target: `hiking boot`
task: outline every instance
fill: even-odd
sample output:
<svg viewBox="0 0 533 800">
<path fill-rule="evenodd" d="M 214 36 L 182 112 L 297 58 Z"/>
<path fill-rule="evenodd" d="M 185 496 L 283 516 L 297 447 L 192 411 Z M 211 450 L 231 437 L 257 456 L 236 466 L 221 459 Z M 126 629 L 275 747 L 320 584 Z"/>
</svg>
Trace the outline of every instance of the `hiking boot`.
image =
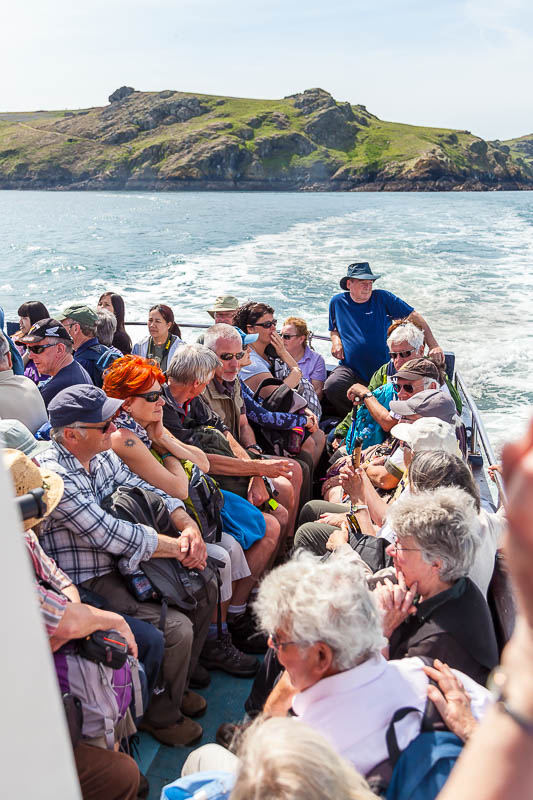
<svg viewBox="0 0 533 800">
<path fill-rule="evenodd" d="M 257 659 L 240 651 L 233 643 L 231 635 L 228 633 L 222 634 L 221 638 L 206 641 L 200 655 L 200 659 L 203 665 L 209 669 L 220 669 L 231 675 L 242 677 L 254 677 L 259 667 L 259 663 Z"/>
<path fill-rule="evenodd" d="M 188 717 L 199 717 L 205 713 L 207 706 L 207 702 L 205 698 L 195 692 L 187 690 L 184 693 L 181 705 L 181 712 Z"/>
<path fill-rule="evenodd" d="M 211 681 L 211 678 L 207 669 L 198 662 L 195 669 L 190 678 L 189 683 L 189 689 L 200 689 L 208 687 Z"/>
<path fill-rule="evenodd" d="M 245 653 L 249 653 L 264 654 L 268 648 L 268 638 L 265 634 L 258 630 L 250 612 L 244 612 L 244 613 L 232 619 L 228 619 L 228 628 L 231 634 L 234 645 L 241 651 Z"/>
<path fill-rule="evenodd" d="M 143 719 L 138 726 L 139 730 L 144 731 L 152 735 L 160 743 L 170 747 L 187 746 L 194 744 L 203 736 L 203 728 L 197 723 L 187 717 L 183 716 L 177 723 L 164 728 L 155 728 Z"/>
<path fill-rule="evenodd" d="M 237 745 L 240 736 L 249 725 L 250 722 L 240 724 L 228 722 L 229 723 L 222 723 L 217 730 L 216 735 L 216 743 L 229 750 L 233 750 L 233 745 Z"/>
</svg>

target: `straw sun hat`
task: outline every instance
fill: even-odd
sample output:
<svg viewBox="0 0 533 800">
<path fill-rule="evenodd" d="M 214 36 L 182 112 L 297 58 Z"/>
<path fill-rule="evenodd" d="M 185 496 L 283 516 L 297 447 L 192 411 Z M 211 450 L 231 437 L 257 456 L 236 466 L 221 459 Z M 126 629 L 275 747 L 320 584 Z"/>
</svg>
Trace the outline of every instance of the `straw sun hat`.
<svg viewBox="0 0 533 800">
<path fill-rule="evenodd" d="M 16 496 L 20 497 L 34 489 L 44 488 L 43 500 L 46 505 L 46 512 L 43 517 L 30 519 L 23 521 L 24 530 L 28 530 L 39 523 L 55 509 L 62 497 L 64 488 L 63 480 L 58 474 L 45 468 L 38 467 L 33 461 L 20 451 L 15 449 L 3 449 L 4 463 L 11 474 Z"/>
</svg>

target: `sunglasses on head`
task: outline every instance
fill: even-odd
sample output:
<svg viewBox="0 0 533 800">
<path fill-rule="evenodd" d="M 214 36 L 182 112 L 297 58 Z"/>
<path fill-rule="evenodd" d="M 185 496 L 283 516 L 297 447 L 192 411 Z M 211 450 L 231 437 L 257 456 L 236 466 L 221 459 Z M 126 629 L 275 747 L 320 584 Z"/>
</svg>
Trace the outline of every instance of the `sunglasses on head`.
<svg viewBox="0 0 533 800">
<path fill-rule="evenodd" d="M 412 349 L 410 350 L 402 351 L 398 352 L 394 352 L 390 351 L 390 360 L 394 360 L 399 357 L 403 358 L 407 358 L 408 357 L 416 351 Z"/>
<path fill-rule="evenodd" d="M 45 349 L 52 347 L 57 346 L 58 342 L 49 344 L 41 345 L 32 345 L 34 346 L 29 345 L 27 348 L 31 353 L 35 354 L 39 354 L 43 353 Z"/>
<path fill-rule="evenodd" d="M 393 381 L 394 388 L 395 388 L 398 393 L 400 390 L 404 390 L 406 393 L 411 394 L 415 391 L 415 389 L 413 385 L 408 383 L 402 384 L 401 384 L 397 381 Z"/>
<path fill-rule="evenodd" d="M 217 356 L 223 361 L 230 361 L 233 359 L 239 361 L 246 355 L 244 350 L 237 353 L 224 353 Z"/>
<path fill-rule="evenodd" d="M 261 323 L 257 322 L 255 323 L 255 327 L 261 327 L 266 329 L 270 329 L 272 327 L 276 325 L 277 321 L 276 319 L 272 319 L 274 320 L 266 321 Z"/>
<path fill-rule="evenodd" d="M 164 394 L 163 390 L 155 390 L 145 393 L 133 395 L 134 397 L 138 397 L 143 399 L 150 403 L 154 403 L 158 401 L 160 397 Z"/>
</svg>

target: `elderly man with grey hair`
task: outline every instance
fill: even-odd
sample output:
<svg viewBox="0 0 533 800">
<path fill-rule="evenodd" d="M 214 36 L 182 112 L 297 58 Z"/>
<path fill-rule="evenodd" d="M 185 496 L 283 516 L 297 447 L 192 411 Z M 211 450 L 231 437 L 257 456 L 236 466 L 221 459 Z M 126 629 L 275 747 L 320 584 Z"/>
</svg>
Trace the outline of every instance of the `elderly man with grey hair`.
<svg viewBox="0 0 533 800">
<path fill-rule="evenodd" d="M 33 434 L 48 421 L 45 404 L 37 386 L 31 379 L 23 375 L 15 375 L 12 366 L 12 360 L 9 343 L 0 331 L 0 417 L 4 419 L 16 419 L 23 423 Z"/>
<path fill-rule="evenodd" d="M 256 604 L 256 612 L 262 628 L 269 633 L 269 642 L 285 671 L 265 706 L 265 713 L 272 715 L 285 715 L 291 707 L 297 717 L 325 736 L 337 751 L 366 776 L 388 757 L 385 735 L 395 711 L 406 706 L 419 710 L 421 714 L 409 714 L 397 728 L 398 743 L 401 751 L 420 733 L 427 699 L 428 680 L 422 659 L 416 657 L 386 661 L 381 652 L 386 642 L 382 631 L 381 614 L 359 566 L 353 559 L 333 556 L 325 562 L 308 553 L 300 553 L 289 562 L 272 571 L 262 582 Z M 474 715 L 479 718 L 489 701 L 488 692 L 465 675 L 457 673 L 471 696 Z M 202 747 L 196 757 L 204 769 L 208 766 L 201 759 Z M 218 751 L 210 745 L 211 756 L 215 760 Z"/>
<path fill-rule="evenodd" d="M 383 612 L 383 630 L 389 641 L 389 656 L 395 659 L 410 656 L 425 656 L 439 659 L 464 672 L 482 684 L 498 662 L 498 651 L 494 628 L 487 602 L 478 588 L 468 576 L 479 545 L 477 511 L 474 499 L 463 490 L 455 487 L 445 487 L 408 496 L 390 508 L 388 520 L 395 537 L 387 552 L 392 558 L 398 584 L 387 579 L 375 589 L 376 597 Z"/>
</svg>

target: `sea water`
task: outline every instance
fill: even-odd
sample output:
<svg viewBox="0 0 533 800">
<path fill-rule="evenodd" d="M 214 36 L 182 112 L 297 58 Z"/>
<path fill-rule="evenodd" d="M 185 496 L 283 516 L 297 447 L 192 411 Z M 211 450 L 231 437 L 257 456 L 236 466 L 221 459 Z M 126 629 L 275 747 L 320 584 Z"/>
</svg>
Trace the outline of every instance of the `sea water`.
<svg viewBox="0 0 533 800">
<path fill-rule="evenodd" d="M 128 320 L 145 320 L 149 306 L 162 301 L 172 306 L 179 322 L 210 322 L 206 311 L 217 295 L 227 293 L 273 304 L 280 324 L 290 313 L 305 317 L 314 333 L 327 333 L 328 299 L 339 290 L 338 282 L 350 262 L 366 260 L 381 277 L 377 286 L 397 293 L 425 317 L 443 348 L 456 352 L 457 365 L 470 387 L 495 448 L 524 429 L 533 398 L 528 353 L 533 347 L 533 193 L 218 193 L 8 192 L 0 192 L 0 301 L 8 319 L 15 319 L 18 306 L 25 300 L 43 300 L 52 315 L 72 301 L 95 303 L 102 292 L 109 289 L 124 295 Z M 328 348 L 325 343 L 316 345 L 326 356 Z M 139 327 L 137 339 L 147 333 Z"/>
</svg>

